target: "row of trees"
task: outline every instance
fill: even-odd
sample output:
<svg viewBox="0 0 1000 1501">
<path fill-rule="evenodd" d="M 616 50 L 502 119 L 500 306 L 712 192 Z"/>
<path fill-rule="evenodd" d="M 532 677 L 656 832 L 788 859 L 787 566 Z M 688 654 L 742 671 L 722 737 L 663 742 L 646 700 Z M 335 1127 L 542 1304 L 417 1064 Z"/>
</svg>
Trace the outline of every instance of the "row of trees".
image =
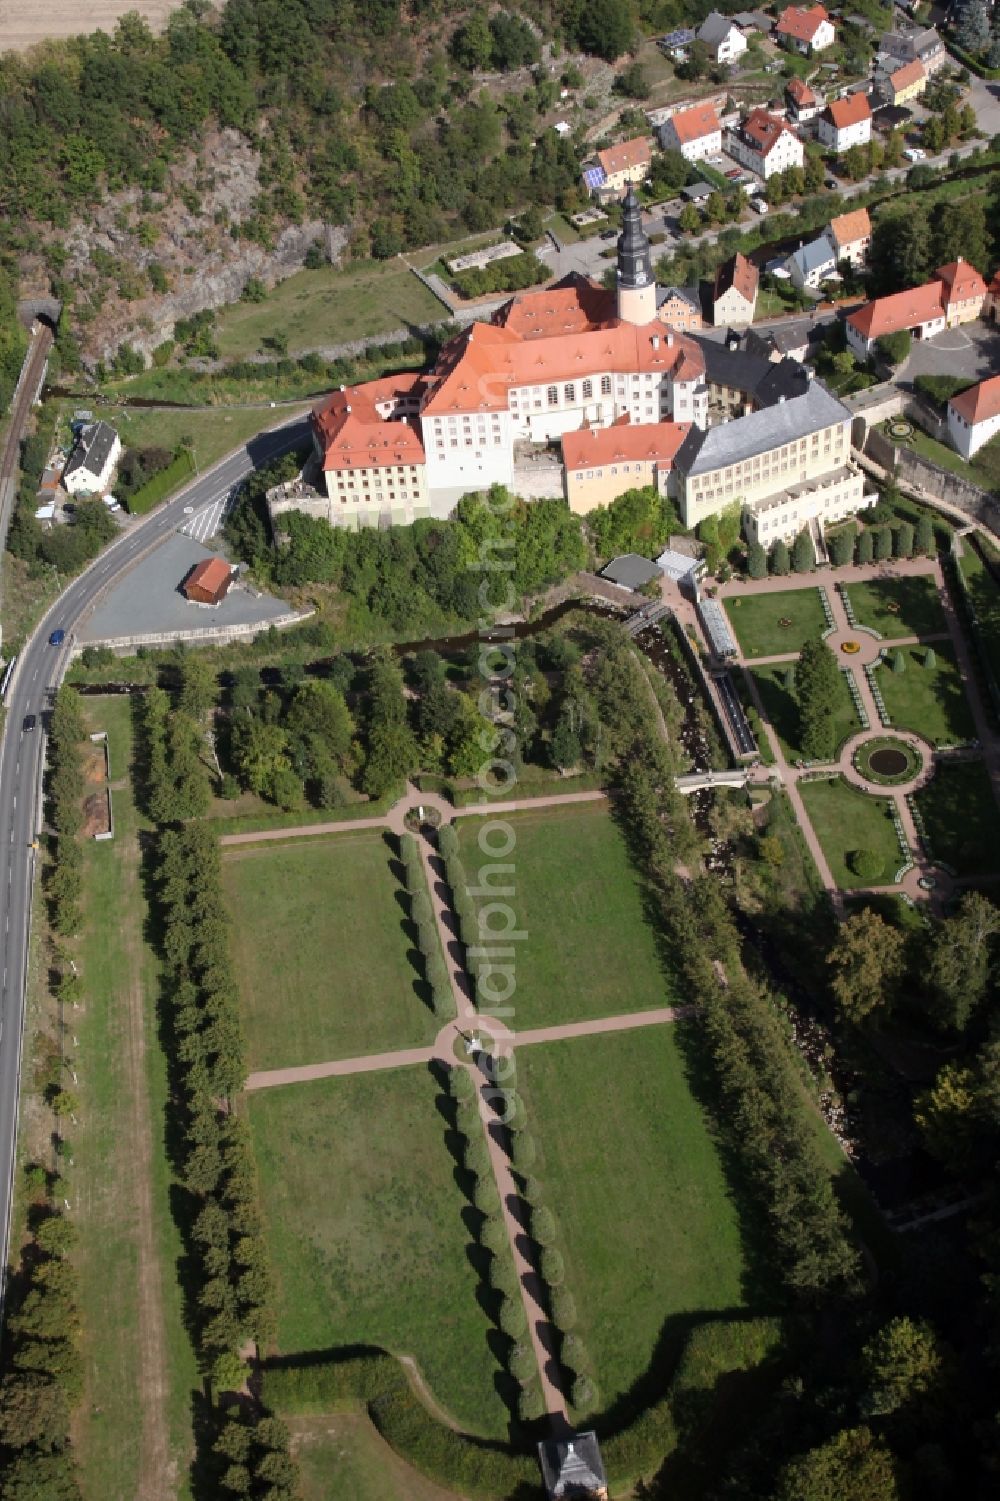
<svg viewBox="0 0 1000 1501">
<path fill-rule="evenodd" d="M 61 687 L 57 693 L 49 724 L 48 763 L 48 820 L 54 834 L 49 843 L 49 860 L 45 883 L 53 929 L 62 936 L 74 933 L 79 925 L 82 884 L 83 853 L 78 838 L 83 821 L 82 801 L 84 789 L 81 751 L 85 733 L 79 698 L 74 688 Z"/>
<path fill-rule="evenodd" d="M 417 842 L 412 833 L 402 835 L 400 850 L 404 868 L 405 889 L 409 899 L 410 917 L 416 931 L 417 944 L 421 957 L 424 977 L 435 1016 L 443 1021 L 453 1016 L 455 1008 L 448 972 L 442 952 Z"/>
</svg>

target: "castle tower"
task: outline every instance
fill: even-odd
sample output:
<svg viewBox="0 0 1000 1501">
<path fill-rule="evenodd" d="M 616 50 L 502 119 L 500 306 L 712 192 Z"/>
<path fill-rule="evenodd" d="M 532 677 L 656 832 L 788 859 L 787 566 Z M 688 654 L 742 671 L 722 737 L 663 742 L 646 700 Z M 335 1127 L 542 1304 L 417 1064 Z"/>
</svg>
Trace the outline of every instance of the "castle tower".
<svg viewBox="0 0 1000 1501">
<path fill-rule="evenodd" d="M 617 270 L 617 313 L 621 320 L 636 325 L 644 325 L 656 320 L 656 289 L 651 266 L 650 245 L 642 226 L 640 205 L 630 182 L 623 203 L 623 229 L 618 239 Z"/>
</svg>

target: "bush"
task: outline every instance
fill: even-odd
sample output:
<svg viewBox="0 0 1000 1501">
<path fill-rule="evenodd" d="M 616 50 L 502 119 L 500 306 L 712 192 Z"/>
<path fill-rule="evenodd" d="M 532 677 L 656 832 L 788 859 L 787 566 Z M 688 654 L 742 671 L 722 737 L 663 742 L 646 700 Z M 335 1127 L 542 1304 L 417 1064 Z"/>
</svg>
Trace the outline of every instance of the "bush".
<svg viewBox="0 0 1000 1501">
<path fill-rule="evenodd" d="M 562 1341 L 561 1354 L 561 1363 L 564 1369 L 576 1374 L 591 1374 L 592 1370 L 589 1353 L 580 1337 L 574 1334 L 567 1334 Z"/>
<path fill-rule="evenodd" d="M 473 1201 L 475 1208 L 485 1215 L 490 1216 L 497 1215 L 500 1211 L 500 1199 L 494 1178 L 492 1172 L 477 1179 L 473 1193 Z"/>
<path fill-rule="evenodd" d="M 461 1065 L 453 1064 L 448 1071 L 447 1086 L 451 1098 L 457 1101 L 470 1100 L 476 1095 L 476 1087 L 473 1077 L 467 1069 Z"/>
<path fill-rule="evenodd" d="M 520 1290 L 516 1267 L 508 1251 L 492 1256 L 488 1269 L 488 1281 L 491 1288 L 509 1298 L 519 1298 Z"/>
<path fill-rule="evenodd" d="M 541 1205 L 533 1209 L 531 1217 L 531 1235 L 538 1245 L 544 1248 L 552 1245 L 556 1238 L 556 1227 L 554 1217 L 551 1210 L 547 1206 Z"/>
<path fill-rule="evenodd" d="M 773 545 L 770 561 L 770 572 L 776 576 L 785 576 L 789 574 L 791 565 L 788 546 L 779 538 Z"/>
<path fill-rule="evenodd" d="M 906 660 L 902 650 L 897 650 L 893 653 L 892 660 L 892 671 L 896 674 L 902 674 L 906 669 Z"/>
<path fill-rule="evenodd" d="M 542 1252 L 539 1266 L 540 1274 L 548 1286 L 553 1289 L 561 1286 L 565 1279 L 565 1265 L 563 1257 L 559 1250 L 553 1247 L 547 1247 Z"/>
<path fill-rule="evenodd" d="M 502 1332 L 515 1341 L 520 1341 L 524 1336 L 527 1330 L 527 1318 L 523 1301 L 520 1296 L 503 1296 L 498 1317 L 498 1325 Z"/>
<path fill-rule="evenodd" d="M 912 347 L 912 336 L 909 330 L 905 329 L 879 337 L 876 342 L 877 350 L 888 363 L 894 366 L 902 364 L 908 357 Z"/>
<path fill-rule="evenodd" d="M 537 1364 L 533 1349 L 530 1345 L 516 1343 L 512 1348 L 508 1361 L 508 1368 L 514 1379 L 523 1384 L 530 1382 L 533 1377 L 537 1379 Z"/>
<path fill-rule="evenodd" d="M 400 839 L 400 858 L 408 865 L 418 858 L 418 848 L 415 836 L 409 832 L 404 832 Z"/>
<path fill-rule="evenodd" d="M 589 1376 L 582 1374 L 576 1377 L 571 1387 L 571 1403 L 573 1407 L 582 1412 L 587 1412 L 593 1409 L 597 1403 L 597 1389 L 595 1384 Z"/>
<path fill-rule="evenodd" d="M 465 1139 L 463 1149 L 463 1162 L 466 1169 L 478 1179 L 491 1175 L 491 1165 L 487 1143 L 482 1131 L 474 1129 L 473 1133 Z"/>
<path fill-rule="evenodd" d="M 852 870 L 859 878 L 870 884 L 875 882 L 884 874 L 884 861 L 875 851 L 868 849 L 859 849 L 852 852 L 849 857 L 849 863 Z"/>
<path fill-rule="evenodd" d="M 518 1399 L 518 1415 L 521 1423 L 534 1423 L 544 1415 L 544 1405 L 541 1390 L 537 1380 L 522 1386 Z"/>
<path fill-rule="evenodd" d="M 417 943 L 421 953 L 425 956 L 438 952 L 438 942 L 436 925 L 431 918 L 418 924 L 417 937 Z"/>
<path fill-rule="evenodd" d="M 510 1160 L 515 1171 L 522 1174 L 528 1172 L 534 1164 L 537 1156 L 537 1149 L 533 1138 L 526 1130 L 511 1133 L 510 1144 Z"/>
<path fill-rule="evenodd" d="M 936 654 L 933 647 L 928 647 L 925 651 L 923 659 L 923 666 L 928 669 L 932 669 L 936 667 L 937 663 Z"/>
<path fill-rule="evenodd" d="M 869 564 L 873 561 L 874 549 L 874 541 L 873 534 L 870 528 L 864 527 L 859 535 L 857 546 L 857 563 L 862 564 Z"/>
<path fill-rule="evenodd" d="M 451 1019 L 455 1013 L 454 998 L 449 984 L 446 980 L 443 984 L 432 985 L 431 1004 L 434 1016 L 443 1021 Z"/>
<path fill-rule="evenodd" d="M 458 856 L 459 844 L 457 832 L 452 825 L 446 824 L 439 828 L 437 835 L 437 844 L 440 855 L 448 862 Z"/>
<path fill-rule="evenodd" d="M 421 932 L 426 926 L 430 926 L 433 932 L 433 917 L 430 899 L 425 890 L 419 890 L 411 897 L 410 906 L 410 915 L 412 920 Z M 421 947 L 425 952 L 432 951 L 431 945 L 426 950 L 421 943 Z"/>
</svg>

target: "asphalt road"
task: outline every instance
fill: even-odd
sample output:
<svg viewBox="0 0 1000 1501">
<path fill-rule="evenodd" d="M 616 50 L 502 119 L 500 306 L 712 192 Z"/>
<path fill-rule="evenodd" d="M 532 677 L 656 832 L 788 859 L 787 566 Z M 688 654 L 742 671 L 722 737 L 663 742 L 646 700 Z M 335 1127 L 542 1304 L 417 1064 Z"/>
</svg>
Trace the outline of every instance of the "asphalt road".
<svg viewBox="0 0 1000 1501">
<path fill-rule="evenodd" d="M 123 532 L 96 560 L 63 591 L 21 653 L 6 700 L 7 714 L 0 752 L 0 841 L 7 878 L 0 877 L 0 1227 L 2 1231 L 1 1275 L 5 1283 L 16 1152 L 19 1091 L 31 898 L 38 854 L 31 846 L 41 828 L 40 809 L 46 714 L 51 691 L 60 684 L 70 658 L 74 630 L 101 593 L 146 552 L 172 534 L 184 518 L 185 506 L 201 507 L 212 500 L 224 486 L 232 486 L 257 467 L 301 442 L 309 430 L 306 420 L 299 419 L 261 435 L 193 481 L 173 499 Z M 65 644 L 59 648 L 49 645 L 50 634 L 59 628 L 66 632 Z M 36 729 L 24 730 L 27 715 L 36 715 Z M 0 1320 L 3 1310 L 0 1284 Z"/>
</svg>

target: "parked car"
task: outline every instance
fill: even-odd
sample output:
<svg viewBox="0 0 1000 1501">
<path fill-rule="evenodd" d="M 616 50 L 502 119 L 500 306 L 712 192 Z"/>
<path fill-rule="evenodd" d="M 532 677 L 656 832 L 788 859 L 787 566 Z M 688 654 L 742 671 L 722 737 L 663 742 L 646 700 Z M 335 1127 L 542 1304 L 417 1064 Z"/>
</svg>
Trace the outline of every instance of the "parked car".
<svg viewBox="0 0 1000 1501">
<path fill-rule="evenodd" d="M 49 643 L 52 646 L 61 646 L 65 640 L 65 629 L 58 628 L 50 634 Z"/>
<path fill-rule="evenodd" d="M 35 714 L 27 714 L 23 722 L 23 728 L 24 732 L 29 732 L 34 731 L 37 721 Z"/>
<path fill-rule="evenodd" d="M 836 178 L 832 177 L 827 177 L 824 182 L 824 185 L 828 190 L 835 191 L 839 190 L 840 185 Z"/>
<path fill-rule="evenodd" d="M 602 240 L 610 240 L 616 238 L 618 231 L 615 229 L 608 229 L 600 233 L 599 238 Z"/>
<path fill-rule="evenodd" d="M 903 154 L 908 160 L 915 163 L 926 159 L 926 152 L 920 148 L 907 148 Z"/>
<path fill-rule="evenodd" d="M 750 205 L 754 212 L 760 215 L 765 215 L 768 211 L 768 204 L 763 198 L 751 198 Z"/>
</svg>

